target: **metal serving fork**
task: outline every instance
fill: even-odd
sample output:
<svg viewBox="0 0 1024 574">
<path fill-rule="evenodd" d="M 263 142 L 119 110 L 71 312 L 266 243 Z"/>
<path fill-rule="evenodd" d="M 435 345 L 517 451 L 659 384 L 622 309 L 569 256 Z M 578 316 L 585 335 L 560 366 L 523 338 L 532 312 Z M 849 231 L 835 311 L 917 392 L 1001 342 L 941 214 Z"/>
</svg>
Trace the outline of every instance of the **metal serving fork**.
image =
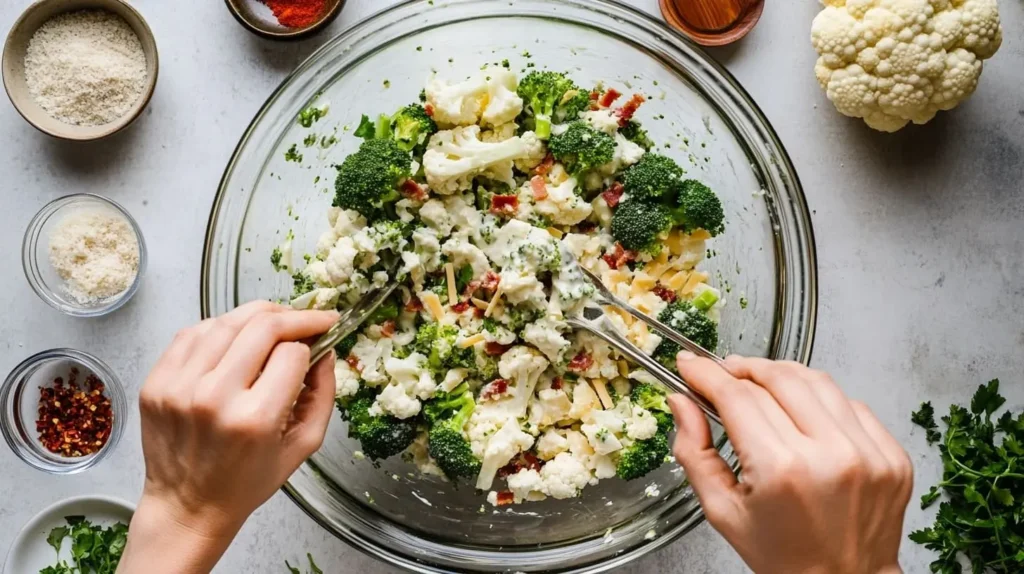
<svg viewBox="0 0 1024 574">
<path fill-rule="evenodd" d="M 310 366 L 314 365 L 329 352 L 332 348 L 357 329 L 395 290 L 401 282 L 395 275 L 400 260 L 396 258 L 389 266 L 387 270 L 388 276 L 392 279 L 386 286 L 372 290 L 365 295 L 352 307 L 342 312 L 337 322 L 311 346 Z"/>
</svg>

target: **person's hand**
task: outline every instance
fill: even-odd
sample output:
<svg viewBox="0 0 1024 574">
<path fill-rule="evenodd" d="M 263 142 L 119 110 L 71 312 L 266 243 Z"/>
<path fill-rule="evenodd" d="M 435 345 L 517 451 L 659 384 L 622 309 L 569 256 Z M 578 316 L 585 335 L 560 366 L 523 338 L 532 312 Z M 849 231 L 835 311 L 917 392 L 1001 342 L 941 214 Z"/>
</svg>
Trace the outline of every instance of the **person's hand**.
<svg viewBox="0 0 1024 574">
<path fill-rule="evenodd" d="M 297 311 L 267 302 L 254 302 L 180 332 L 152 370 L 140 394 L 143 451 L 147 468 L 143 495 L 130 528 L 129 542 L 119 572 L 209 572 L 251 512 L 265 502 L 322 443 L 332 411 L 335 388 L 332 354 L 309 370 L 310 348 L 300 341 L 325 333 L 337 318 L 337 312 Z"/>
<path fill-rule="evenodd" d="M 669 399 L 678 428 L 674 451 L 700 501 L 709 522 L 734 547 L 749 567 L 759 574 L 830 574 L 900 572 L 897 557 L 904 515 L 912 490 L 912 465 L 906 453 L 865 405 L 848 399 L 828 375 L 796 363 L 737 357 L 726 358 L 727 372 L 713 362 L 684 352 L 676 360 L 681 376 L 715 405 L 741 463 L 741 477 L 738 481 L 713 446 L 708 422 L 693 402 L 677 394 Z"/>
</svg>

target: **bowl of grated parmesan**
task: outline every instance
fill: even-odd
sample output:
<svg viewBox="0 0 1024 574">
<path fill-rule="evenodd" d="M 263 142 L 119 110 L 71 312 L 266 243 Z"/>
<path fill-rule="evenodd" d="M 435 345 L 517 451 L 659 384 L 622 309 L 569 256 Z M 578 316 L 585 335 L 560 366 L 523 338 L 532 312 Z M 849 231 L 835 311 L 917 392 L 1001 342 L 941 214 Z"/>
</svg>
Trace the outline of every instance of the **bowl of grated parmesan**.
<svg viewBox="0 0 1024 574">
<path fill-rule="evenodd" d="M 31 221 L 25 234 L 22 247 L 23 268 L 29 283 L 38 296 L 51 306 L 68 315 L 80 317 L 95 317 L 107 314 L 123 306 L 137 292 L 146 264 L 146 249 L 142 234 L 135 220 L 118 203 L 94 194 L 77 194 L 59 198 L 46 205 Z"/>
<path fill-rule="evenodd" d="M 139 12 L 124 0 L 38 0 L 27 8 L 11 28 L 4 45 L 2 60 L 3 83 L 8 96 L 17 110 L 29 123 L 46 134 L 66 140 L 89 141 L 106 137 L 122 130 L 139 117 L 154 93 L 158 70 L 158 55 L 153 33 Z"/>
</svg>

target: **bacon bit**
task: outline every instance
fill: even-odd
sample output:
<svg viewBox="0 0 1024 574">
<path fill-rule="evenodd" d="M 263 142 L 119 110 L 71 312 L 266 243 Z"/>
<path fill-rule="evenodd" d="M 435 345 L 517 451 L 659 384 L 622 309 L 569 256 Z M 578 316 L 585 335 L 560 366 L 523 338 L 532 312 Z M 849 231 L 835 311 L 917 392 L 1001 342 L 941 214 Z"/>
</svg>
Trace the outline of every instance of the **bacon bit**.
<svg viewBox="0 0 1024 574">
<path fill-rule="evenodd" d="M 577 372 L 584 372 L 592 366 L 594 361 L 592 357 L 585 352 L 581 351 L 570 361 L 567 367 L 570 371 Z"/>
<path fill-rule="evenodd" d="M 555 161 L 553 156 L 549 151 L 540 164 L 537 165 L 533 170 L 536 175 L 543 176 L 548 174 L 553 166 Z"/>
<path fill-rule="evenodd" d="M 380 332 L 383 337 L 390 338 L 395 332 L 396 328 L 396 324 L 394 320 L 386 320 L 381 326 Z"/>
<path fill-rule="evenodd" d="M 413 296 L 406 304 L 404 308 L 406 312 L 418 312 L 424 309 L 423 304 L 418 297 Z"/>
<path fill-rule="evenodd" d="M 589 99 L 592 101 L 596 102 L 600 97 L 601 93 L 597 90 L 594 90 L 589 93 Z"/>
<path fill-rule="evenodd" d="M 490 212 L 497 215 L 505 215 L 512 216 L 518 211 L 519 203 L 518 197 L 514 195 L 493 195 L 491 205 Z"/>
<path fill-rule="evenodd" d="M 488 291 L 494 291 L 497 289 L 500 282 L 500 275 L 492 271 L 488 271 L 484 278 L 482 283 L 481 288 Z"/>
<path fill-rule="evenodd" d="M 477 318 L 482 319 L 486 316 L 485 315 L 486 310 L 476 307 L 474 307 L 474 316 Z"/>
<path fill-rule="evenodd" d="M 530 183 L 534 198 L 539 201 L 547 198 L 548 194 L 544 177 L 540 175 L 536 175 L 531 178 Z"/>
<path fill-rule="evenodd" d="M 500 397 L 505 396 L 508 392 L 508 382 L 504 379 L 496 379 L 481 389 L 480 397 L 481 401 L 495 400 Z"/>
<path fill-rule="evenodd" d="M 578 232 L 584 234 L 589 233 L 597 228 L 597 223 L 590 221 L 584 221 L 579 223 L 576 227 Z"/>
<path fill-rule="evenodd" d="M 505 506 L 514 504 L 515 498 L 514 493 L 510 491 L 501 491 L 497 493 L 497 498 L 496 500 L 497 506 Z"/>
<path fill-rule="evenodd" d="M 674 302 L 677 298 L 676 292 L 664 286 L 660 282 L 652 288 L 652 292 L 660 298 L 665 301 L 669 303 Z"/>
<path fill-rule="evenodd" d="M 487 342 L 485 345 L 485 350 L 486 354 L 493 356 L 498 356 L 503 354 L 511 348 L 511 345 L 504 345 L 497 342 Z"/>
<path fill-rule="evenodd" d="M 358 372 L 362 372 L 362 367 L 357 357 L 353 355 L 349 355 L 349 356 L 345 358 L 345 362 L 354 370 Z"/>
<path fill-rule="evenodd" d="M 498 471 L 498 478 L 504 478 L 516 474 L 522 470 L 533 470 L 538 471 L 543 467 L 544 463 L 534 454 L 527 452 L 523 452 L 514 457 L 510 462 Z"/>
<path fill-rule="evenodd" d="M 620 203 L 622 195 L 624 194 L 624 188 L 622 184 L 618 182 L 614 182 L 606 191 L 602 192 L 602 196 L 610 208 L 615 208 Z"/>
<path fill-rule="evenodd" d="M 644 96 L 640 94 L 635 94 L 615 113 L 620 118 L 618 122 L 620 127 L 626 127 L 641 104 L 645 102 L 646 100 Z"/>
<path fill-rule="evenodd" d="M 456 313 L 462 313 L 469 309 L 470 305 L 468 301 L 461 301 L 451 307 L 452 311 Z"/>
<path fill-rule="evenodd" d="M 601 257 L 612 269 L 617 269 L 621 266 L 626 264 L 636 259 L 637 254 L 633 251 L 624 249 L 621 244 L 617 242 L 615 245 L 615 251 L 610 254 L 607 253 Z"/>
<path fill-rule="evenodd" d="M 425 188 L 411 179 L 406 179 L 401 185 L 401 194 L 416 201 L 426 201 L 428 194 Z"/>
<path fill-rule="evenodd" d="M 424 105 L 424 109 L 426 114 L 431 117 L 434 115 L 434 109 L 432 105 L 428 103 Z"/>
<path fill-rule="evenodd" d="M 554 379 L 552 380 L 550 388 L 553 390 L 561 390 L 563 387 L 563 379 L 560 377 L 554 377 Z"/>
<path fill-rule="evenodd" d="M 610 107 L 622 94 L 613 88 L 609 88 L 601 97 L 598 103 L 600 107 L 605 108 Z"/>
<path fill-rule="evenodd" d="M 474 279 L 469 282 L 464 290 L 462 296 L 464 300 L 468 301 L 482 285 L 482 281 Z"/>
</svg>

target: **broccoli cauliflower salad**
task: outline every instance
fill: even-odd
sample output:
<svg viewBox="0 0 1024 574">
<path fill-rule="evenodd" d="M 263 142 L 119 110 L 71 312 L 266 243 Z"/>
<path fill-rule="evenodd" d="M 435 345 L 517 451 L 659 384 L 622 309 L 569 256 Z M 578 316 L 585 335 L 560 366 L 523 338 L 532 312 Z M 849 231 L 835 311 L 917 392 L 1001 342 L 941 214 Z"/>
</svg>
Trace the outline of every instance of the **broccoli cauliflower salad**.
<svg viewBox="0 0 1024 574">
<path fill-rule="evenodd" d="M 708 186 L 687 177 L 675 160 L 651 151 L 653 143 L 634 115 L 646 98 L 603 88 L 583 89 L 565 74 L 534 70 L 521 78 L 504 67 L 489 66 L 462 82 L 430 78 L 418 102 L 372 120 L 365 115 L 354 134 L 364 141 L 337 168 L 334 199 L 325 231 L 303 269 L 291 269 L 279 249 L 271 258 L 275 266 L 294 274 L 294 308 L 345 309 L 375 288 L 389 284 L 389 262 L 398 261 L 399 289 L 359 329 L 336 347 L 337 406 L 363 456 L 374 461 L 400 455 L 424 473 L 475 485 L 495 505 L 575 497 L 601 479 L 639 479 L 667 462 L 672 421 L 662 387 L 592 334 L 572 331 L 564 320 L 588 302 L 595 290 L 574 267 L 562 265 L 563 247 L 623 299 L 713 350 L 717 347 L 722 295 L 697 268 L 707 252 L 706 242 L 724 231 L 723 205 Z M 622 311 L 608 316 L 637 346 L 672 368 L 677 348 Z"/>
</svg>

